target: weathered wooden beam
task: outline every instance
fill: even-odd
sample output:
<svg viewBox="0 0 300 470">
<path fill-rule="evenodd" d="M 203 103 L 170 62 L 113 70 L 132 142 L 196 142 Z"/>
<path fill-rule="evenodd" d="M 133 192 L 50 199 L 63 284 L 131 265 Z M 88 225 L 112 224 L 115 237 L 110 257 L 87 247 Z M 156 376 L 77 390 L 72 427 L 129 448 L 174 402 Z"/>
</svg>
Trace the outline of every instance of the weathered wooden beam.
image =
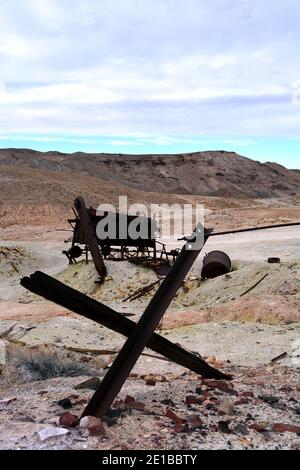
<svg viewBox="0 0 300 470">
<path fill-rule="evenodd" d="M 160 322 L 164 314 L 171 303 L 186 276 L 196 260 L 204 245 L 208 239 L 212 229 L 206 230 L 200 223 L 186 244 L 166 277 L 155 294 L 139 321 L 124 345 L 122 349 L 102 381 L 101 384 L 84 411 L 83 416 L 94 416 L 102 418 L 108 411 L 121 389 L 133 368 Z"/>
<path fill-rule="evenodd" d="M 36 273 L 21 280 L 21 285 L 25 288 L 32 292 L 69 310 L 106 327 L 126 337 L 130 336 L 137 324 L 118 313 L 114 310 L 83 294 L 65 285 L 59 281 L 41 272 Z M 212 367 L 199 357 L 194 354 L 187 351 L 163 337 L 154 333 L 148 342 L 147 347 L 162 355 L 171 361 L 176 363 L 206 378 L 225 379 L 231 379 L 231 377 Z"/>
<path fill-rule="evenodd" d="M 88 212 L 85 203 L 84 199 L 81 197 L 79 197 L 75 200 L 74 205 L 78 213 L 84 234 L 85 240 L 88 246 L 92 256 L 96 269 L 100 276 L 105 277 L 107 274 L 107 272 L 100 249 L 95 231 Z"/>
</svg>

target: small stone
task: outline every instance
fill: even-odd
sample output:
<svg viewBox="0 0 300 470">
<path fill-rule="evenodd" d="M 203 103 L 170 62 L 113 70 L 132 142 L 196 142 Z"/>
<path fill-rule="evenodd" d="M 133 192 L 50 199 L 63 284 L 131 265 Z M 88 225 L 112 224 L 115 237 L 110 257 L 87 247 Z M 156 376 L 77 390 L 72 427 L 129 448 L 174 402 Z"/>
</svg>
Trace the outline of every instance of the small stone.
<svg viewBox="0 0 300 470">
<path fill-rule="evenodd" d="M 189 430 L 195 430 L 201 428 L 203 423 L 200 417 L 196 415 L 192 415 L 187 417 L 187 421 L 189 428 Z"/>
<path fill-rule="evenodd" d="M 266 431 L 266 427 L 263 425 L 258 423 L 254 423 L 250 425 L 249 428 L 250 429 L 254 430 L 259 433 L 262 433 Z"/>
<path fill-rule="evenodd" d="M 237 394 L 233 389 L 233 385 L 230 383 L 222 380 L 218 380 L 210 379 L 205 381 L 209 388 L 215 388 L 227 393 L 232 394 Z"/>
<path fill-rule="evenodd" d="M 245 405 L 249 403 L 249 399 L 247 398 L 240 398 L 240 399 L 235 401 L 234 404 L 236 406 Z"/>
<path fill-rule="evenodd" d="M 38 432 L 39 437 L 42 443 L 43 442 L 52 438 L 56 438 L 65 436 L 69 434 L 69 432 L 67 429 L 57 428 L 46 428 Z"/>
<path fill-rule="evenodd" d="M 300 391 L 300 384 L 297 384 L 296 387 L 296 389 L 299 393 Z"/>
<path fill-rule="evenodd" d="M 278 398 L 270 395 L 260 395 L 262 396 L 257 397 L 261 400 L 271 405 L 272 405 L 278 402 L 279 400 Z"/>
<path fill-rule="evenodd" d="M 58 406 L 59 406 L 64 409 L 66 410 L 71 409 L 73 405 L 72 404 L 71 400 L 68 398 L 61 400 L 58 402 Z"/>
<path fill-rule="evenodd" d="M 244 391 L 243 393 L 242 391 L 242 396 L 248 398 L 252 398 L 254 397 L 254 393 L 251 391 Z"/>
<path fill-rule="evenodd" d="M 80 422 L 80 427 L 88 432 L 90 436 L 100 436 L 105 434 L 105 431 L 102 420 L 98 418 L 90 416 L 89 416 L 82 418 Z"/>
<path fill-rule="evenodd" d="M 146 385 L 149 386 L 156 386 L 156 381 L 152 379 L 148 379 L 147 381 L 146 379 Z"/>
<path fill-rule="evenodd" d="M 278 423 L 277 423 L 272 426 L 272 431 L 277 432 L 283 433 L 284 432 L 289 432 L 299 434 L 300 432 L 300 426 L 286 424 Z"/>
<path fill-rule="evenodd" d="M 181 424 L 182 425 L 186 424 L 186 420 L 182 418 L 177 416 L 172 410 L 168 409 L 167 408 L 165 415 L 177 424 Z"/>
<path fill-rule="evenodd" d="M 188 395 L 190 396 L 186 396 L 186 400 L 185 401 L 187 405 L 201 405 L 205 400 L 205 398 L 203 397 L 199 397 Z"/>
<path fill-rule="evenodd" d="M 145 404 L 141 402 L 137 402 L 134 397 L 128 396 L 127 396 L 124 401 L 127 406 L 138 411 L 145 411 Z"/>
<path fill-rule="evenodd" d="M 164 405 L 165 405 L 173 407 L 175 407 L 175 403 L 170 399 L 165 399 L 160 402 Z"/>
<path fill-rule="evenodd" d="M 227 415 L 229 416 L 234 414 L 234 406 L 233 402 L 229 398 L 225 398 L 220 408 L 221 411 L 225 413 L 225 415 Z"/>
<path fill-rule="evenodd" d="M 223 433 L 227 434 L 231 434 L 231 431 L 229 427 L 229 422 L 227 421 L 220 421 L 218 424 L 218 430 Z"/>
<path fill-rule="evenodd" d="M 246 425 L 241 423 L 238 423 L 234 428 L 234 432 L 237 434 L 244 436 L 248 435 L 249 433 L 248 429 Z"/>
<path fill-rule="evenodd" d="M 79 423 L 79 421 L 77 417 L 68 412 L 66 412 L 60 416 L 59 423 L 62 426 L 68 428 L 76 428 Z"/>
<path fill-rule="evenodd" d="M 281 259 L 278 257 L 269 257 L 268 259 L 268 263 L 271 264 L 279 264 L 281 263 Z"/>
<path fill-rule="evenodd" d="M 216 361 L 216 356 L 209 356 L 208 358 L 207 356 L 206 362 L 211 365 L 215 363 Z"/>
<path fill-rule="evenodd" d="M 76 386 L 75 387 L 76 390 L 82 390 L 87 389 L 92 390 L 94 391 L 98 389 L 101 383 L 100 379 L 98 377 L 94 377 L 82 383 L 81 383 Z"/>
<path fill-rule="evenodd" d="M 17 400 L 17 399 L 15 396 L 14 398 L 10 398 L 6 399 L 0 401 L 0 408 L 6 408 L 8 405 Z"/>
</svg>

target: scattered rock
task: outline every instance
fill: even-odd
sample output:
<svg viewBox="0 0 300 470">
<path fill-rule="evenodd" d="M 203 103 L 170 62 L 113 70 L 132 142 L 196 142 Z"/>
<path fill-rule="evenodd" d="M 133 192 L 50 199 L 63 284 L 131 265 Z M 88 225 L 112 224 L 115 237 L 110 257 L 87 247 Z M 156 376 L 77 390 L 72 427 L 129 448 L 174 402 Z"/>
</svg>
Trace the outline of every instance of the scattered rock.
<svg viewBox="0 0 300 470">
<path fill-rule="evenodd" d="M 266 431 L 266 426 L 263 425 L 258 423 L 254 423 L 250 425 L 249 428 L 250 429 L 254 430 L 259 433 L 262 433 Z"/>
<path fill-rule="evenodd" d="M 88 432 L 90 436 L 100 436 L 105 434 L 105 431 L 102 420 L 98 418 L 90 416 L 81 419 L 80 423 L 80 427 Z"/>
<path fill-rule="evenodd" d="M 237 434 L 244 436 L 248 435 L 249 433 L 248 429 L 246 425 L 241 423 L 238 423 L 234 428 L 234 432 Z"/>
<path fill-rule="evenodd" d="M 254 393 L 251 391 L 244 391 L 243 393 L 242 391 L 242 396 L 248 398 L 252 398 L 254 397 Z"/>
<path fill-rule="evenodd" d="M 229 416 L 234 414 L 234 405 L 231 399 L 227 398 L 225 398 L 220 408 L 221 411 L 225 413 L 224 414 Z"/>
<path fill-rule="evenodd" d="M 164 405 L 165 405 L 173 407 L 175 407 L 175 403 L 170 399 L 165 399 L 160 402 Z"/>
<path fill-rule="evenodd" d="M 59 406 L 64 409 L 67 410 L 71 409 L 73 405 L 72 404 L 71 400 L 68 398 L 61 400 L 58 402 L 58 406 Z"/>
<path fill-rule="evenodd" d="M 101 383 L 100 379 L 98 377 L 94 377 L 84 382 L 79 384 L 76 386 L 75 387 L 76 390 L 82 390 L 87 389 L 95 391 L 97 390 Z"/>
<path fill-rule="evenodd" d="M 15 397 L 7 399 L 5 399 L 0 401 L 0 409 L 3 409 L 7 407 L 8 405 L 17 400 L 17 398 Z"/>
<path fill-rule="evenodd" d="M 231 431 L 229 427 L 229 422 L 227 421 L 220 421 L 218 424 L 218 430 L 223 433 L 226 434 L 231 434 Z"/>
<path fill-rule="evenodd" d="M 117 424 L 117 420 L 116 419 L 109 416 L 105 416 L 103 419 L 103 421 L 108 427 L 112 427 L 116 425 Z"/>
<path fill-rule="evenodd" d="M 128 396 L 127 396 L 124 402 L 129 407 L 138 411 L 145 411 L 145 404 L 141 402 L 137 402 L 134 397 Z"/>
<path fill-rule="evenodd" d="M 152 379 L 148 379 L 147 381 L 146 379 L 146 385 L 149 386 L 156 386 L 156 381 Z"/>
<path fill-rule="evenodd" d="M 232 383 L 221 380 L 219 380 L 210 379 L 205 381 L 205 383 L 211 388 L 215 388 L 227 393 L 236 395 L 237 393 L 236 391 L 235 393 Z"/>
<path fill-rule="evenodd" d="M 60 416 L 59 423 L 62 426 L 68 428 L 76 428 L 79 423 L 79 421 L 77 417 L 68 412 L 67 412 Z"/>
<path fill-rule="evenodd" d="M 300 426 L 286 424 L 278 423 L 277 423 L 272 426 L 272 431 L 277 432 L 283 433 L 284 432 L 289 432 L 293 433 L 300 434 Z"/>
<path fill-rule="evenodd" d="M 186 400 L 185 400 L 187 405 L 199 405 L 203 404 L 203 403 L 206 399 L 206 397 L 187 396 L 186 396 Z"/>
<path fill-rule="evenodd" d="M 177 424 L 183 425 L 186 424 L 187 421 L 184 419 L 177 416 L 172 410 L 168 409 L 167 408 L 165 415 Z"/>
<path fill-rule="evenodd" d="M 38 432 L 39 437 L 42 443 L 43 442 L 52 438 L 56 438 L 65 436 L 69 434 L 69 432 L 67 429 L 57 428 L 46 428 Z"/>
<path fill-rule="evenodd" d="M 271 264 L 279 264 L 281 263 L 281 259 L 277 257 L 269 257 L 268 259 L 268 263 Z"/>
<path fill-rule="evenodd" d="M 234 404 L 236 406 L 245 405 L 249 403 L 249 399 L 247 398 L 240 398 L 240 399 L 235 401 Z"/>
<path fill-rule="evenodd" d="M 266 403 L 270 404 L 271 405 L 272 405 L 278 402 L 279 400 L 278 398 L 270 395 L 262 395 L 258 397 L 258 398 Z"/>
<path fill-rule="evenodd" d="M 187 419 L 188 427 L 190 431 L 195 430 L 201 428 L 202 428 L 203 423 L 200 417 L 196 415 L 191 415 L 193 416 L 188 416 Z"/>
</svg>

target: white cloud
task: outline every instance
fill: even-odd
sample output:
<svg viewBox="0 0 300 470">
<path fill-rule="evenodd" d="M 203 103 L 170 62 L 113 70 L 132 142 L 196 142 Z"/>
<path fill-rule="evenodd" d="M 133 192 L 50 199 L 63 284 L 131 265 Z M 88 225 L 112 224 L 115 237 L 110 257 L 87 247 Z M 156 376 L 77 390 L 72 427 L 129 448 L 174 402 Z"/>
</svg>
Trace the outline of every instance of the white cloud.
<svg viewBox="0 0 300 470">
<path fill-rule="evenodd" d="M 299 78 L 300 60 L 298 52 L 300 8 L 296 0 L 258 2 L 226 0 L 187 0 L 183 2 L 178 0 L 111 0 L 107 2 L 96 2 L 92 0 L 9 0 L 2 0 L 0 20 L 0 129 L 9 132 L 55 132 L 116 134 L 120 133 L 161 135 L 160 144 L 168 143 L 167 135 L 176 136 L 179 132 L 188 135 L 232 135 L 277 134 L 292 136 L 300 132 L 299 107 L 292 104 L 293 82 Z"/>
</svg>

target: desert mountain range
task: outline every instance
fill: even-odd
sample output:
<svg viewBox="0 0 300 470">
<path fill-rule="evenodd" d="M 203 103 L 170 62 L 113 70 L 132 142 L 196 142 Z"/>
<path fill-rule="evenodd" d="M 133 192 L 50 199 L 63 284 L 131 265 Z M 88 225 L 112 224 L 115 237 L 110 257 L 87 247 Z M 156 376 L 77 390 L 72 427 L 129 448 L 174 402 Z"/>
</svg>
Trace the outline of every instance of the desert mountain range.
<svg viewBox="0 0 300 470">
<path fill-rule="evenodd" d="M 0 166 L 11 167 L 12 175 L 15 168 L 31 168 L 35 170 L 55 172 L 65 172 L 73 175 L 74 181 L 82 175 L 98 178 L 108 183 L 125 186 L 131 189 L 149 192 L 207 196 L 245 198 L 266 198 L 296 195 L 300 193 L 300 172 L 296 170 L 289 170 L 280 165 L 273 163 L 260 163 L 232 152 L 212 151 L 175 155 L 139 155 L 107 154 L 92 154 L 80 153 L 66 154 L 58 152 L 51 152 L 43 153 L 31 150 L 15 149 L 0 150 Z"/>
</svg>

